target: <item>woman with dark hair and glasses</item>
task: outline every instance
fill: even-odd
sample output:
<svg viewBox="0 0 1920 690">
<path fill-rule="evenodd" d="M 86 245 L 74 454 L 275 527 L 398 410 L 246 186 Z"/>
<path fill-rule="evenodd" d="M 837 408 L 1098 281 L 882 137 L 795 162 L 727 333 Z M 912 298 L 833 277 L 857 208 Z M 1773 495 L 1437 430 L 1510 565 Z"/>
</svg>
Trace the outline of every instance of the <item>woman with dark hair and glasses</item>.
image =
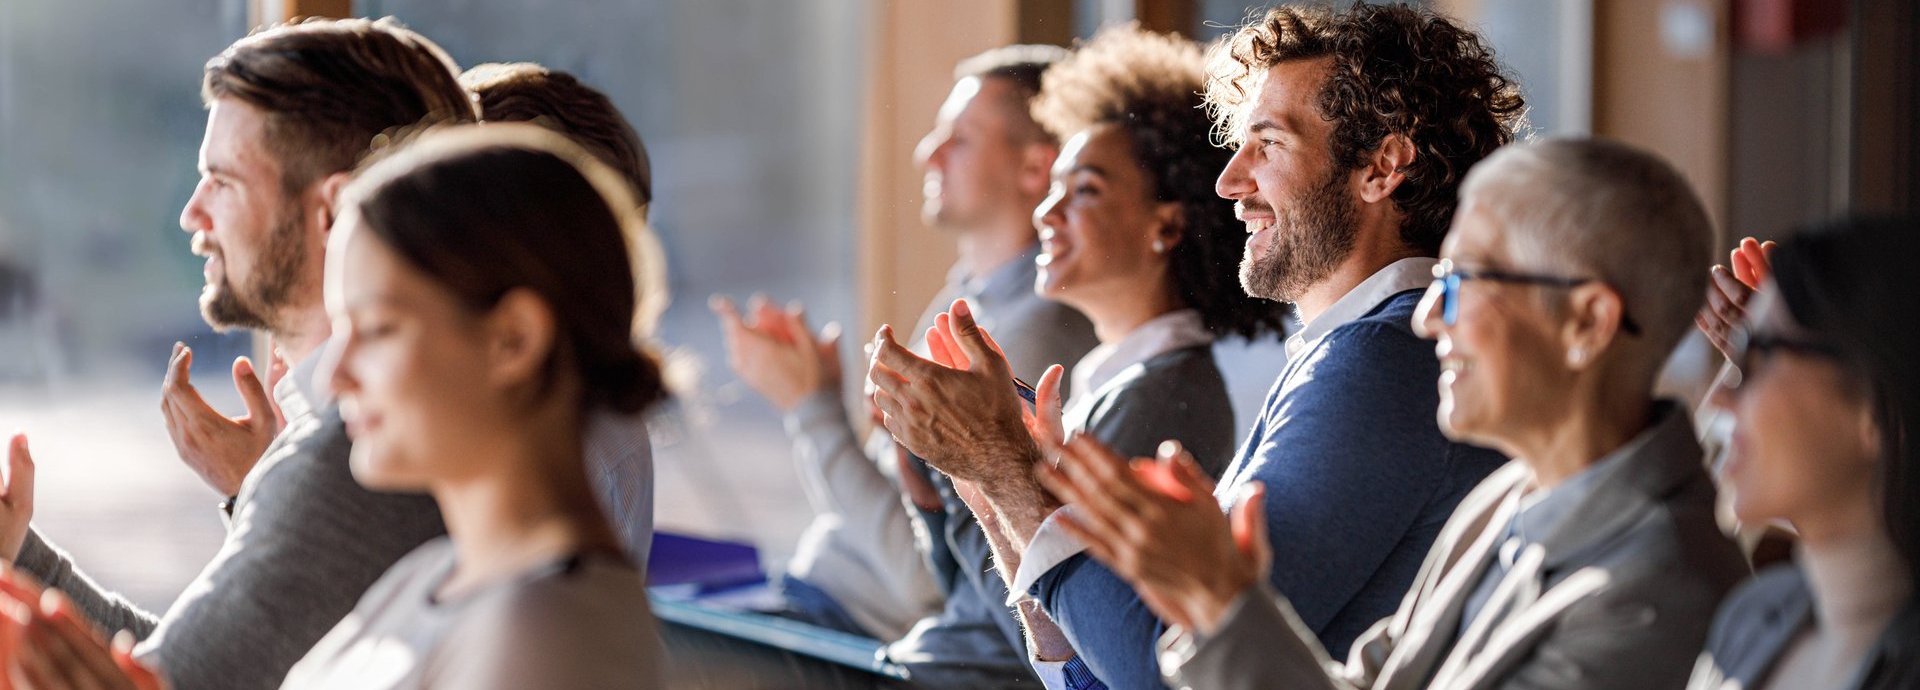
<svg viewBox="0 0 1920 690">
<path fill-rule="evenodd" d="M 1477 486 L 1450 516 L 1401 609 L 1357 640 L 1345 664 L 1331 659 L 1286 601 L 1264 585 L 1267 546 L 1258 491 L 1242 498 L 1231 521 L 1213 500 L 1212 486 L 1176 458 L 1130 466 L 1070 443 L 1059 469 L 1043 468 L 1042 478 L 1079 511 L 1065 519 L 1093 553 L 1129 580 L 1174 630 L 1160 641 L 1163 667 L 1172 686 L 1199 688 L 1554 688 L 1579 690 L 1678 687 L 1687 679 L 1718 603 L 1747 572 L 1739 552 L 1716 526 L 1714 489 L 1685 409 L 1652 393 L 1661 366 L 1686 331 L 1699 302 L 1675 297 L 1702 295 L 1712 234 L 1706 212 L 1676 170 L 1651 154 L 1605 140 L 1557 139 L 1501 149 L 1470 171 L 1430 289 L 1415 316 L 1415 331 L 1436 340 L 1441 363 L 1439 425 L 1454 440 L 1492 447 L 1515 459 Z M 1205 567 L 1171 568 L 1166 563 L 1204 563 Z"/>
<path fill-rule="evenodd" d="M 651 688 L 660 686 L 661 654 L 643 582 L 601 508 L 586 469 L 584 431 L 596 407 L 636 415 L 665 396 L 658 362 L 634 343 L 635 313 L 645 296 L 631 256 L 640 226 L 630 192 L 616 174 L 559 135 L 522 123 L 430 131 L 364 171 L 342 192 L 341 215 L 332 227 L 326 260 L 326 303 L 338 339 L 330 345 L 330 380 L 354 443 L 350 461 L 356 481 L 375 490 L 431 493 L 446 518 L 448 537 L 428 542 L 400 561 L 367 591 L 356 607 L 290 671 L 283 688 Z M 158 681 L 121 649 L 114 652 L 56 596 L 31 616 L 15 610 L 3 630 L 11 677 L 30 688 L 152 688 Z M 17 599 L 32 585 L 9 577 L 0 586 Z"/>
<path fill-rule="evenodd" d="M 1734 415 L 1733 434 L 1721 474 L 1737 518 L 1748 524 L 1784 522 L 1799 535 L 1795 563 L 1770 567 L 1728 600 L 1690 685 L 1696 690 L 1802 688 L 1920 688 L 1920 611 L 1913 605 L 1913 575 L 1920 566 L 1920 448 L 1911 437 L 1920 426 L 1920 327 L 1914 320 L 1920 285 L 1905 276 L 1913 256 L 1920 255 L 1920 222 L 1851 219 L 1789 238 L 1770 254 L 1772 274 L 1745 305 L 1744 323 L 1729 330 L 1725 347 L 1738 373 L 1708 401 Z"/>
</svg>

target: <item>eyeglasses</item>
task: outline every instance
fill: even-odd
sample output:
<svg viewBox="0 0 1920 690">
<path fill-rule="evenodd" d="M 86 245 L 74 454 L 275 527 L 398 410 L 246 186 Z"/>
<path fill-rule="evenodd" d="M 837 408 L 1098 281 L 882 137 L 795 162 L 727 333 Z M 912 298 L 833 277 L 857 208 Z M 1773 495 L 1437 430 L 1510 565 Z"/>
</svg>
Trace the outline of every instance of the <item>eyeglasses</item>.
<svg viewBox="0 0 1920 690">
<path fill-rule="evenodd" d="M 1433 268 L 1434 283 L 1441 287 L 1441 308 L 1443 322 L 1449 326 L 1456 325 L 1458 317 L 1461 284 L 1467 281 L 1478 280 L 1566 289 L 1593 282 L 1600 282 L 1599 278 L 1571 278 L 1549 275 L 1518 273 L 1493 270 L 1469 270 L 1456 267 L 1450 259 L 1442 259 Z M 1621 329 L 1629 335 L 1639 335 L 1642 331 L 1635 321 L 1622 310 Z"/>
<path fill-rule="evenodd" d="M 1777 352 L 1785 352 L 1805 356 L 1837 360 L 1840 356 L 1839 350 L 1831 345 L 1810 340 L 1761 332 L 1756 333 L 1743 326 L 1734 326 L 1728 334 L 1729 360 L 1736 374 L 1725 383 L 1728 388 L 1737 388 L 1744 383 L 1746 378 L 1757 372 L 1760 365 Z"/>
</svg>

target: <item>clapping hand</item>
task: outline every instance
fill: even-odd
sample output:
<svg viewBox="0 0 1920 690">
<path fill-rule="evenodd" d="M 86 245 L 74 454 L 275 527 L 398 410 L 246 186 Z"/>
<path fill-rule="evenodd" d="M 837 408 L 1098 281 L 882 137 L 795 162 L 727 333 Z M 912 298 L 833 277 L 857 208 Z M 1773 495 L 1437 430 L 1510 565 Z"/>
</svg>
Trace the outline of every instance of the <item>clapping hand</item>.
<svg viewBox="0 0 1920 690">
<path fill-rule="evenodd" d="M 1010 367 L 991 337 L 975 322 L 964 300 L 955 302 L 944 317 L 953 342 L 941 344 L 943 359 L 966 367 L 956 369 L 916 355 L 898 342 L 890 326 L 882 326 L 876 336 L 868 374 L 873 403 L 882 411 L 884 424 L 898 442 L 952 478 L 987 483 L 1011 476 L 1022 478 L 1039 454 L 1023 423 L 1022 408 L 1011 381 Z"/>
<path fill-rule="evenodd" d="M 1235 505 L 1231 519 L 1220 510 L 1212 482 L 1177 442 L 1162 443 L 1158 458 L 1125 459 L 1094 440 L 1081 435 L 1065 444 L 1058 467 L 1042 464 L 1038 469 L 1039 481 L 1070 507 L 1056 517 L 1058 526 L 1081 541 L 1089 553 L 1135 587 L 1148 607 L 1166 622 L 1209 633 L 1215 629 L 1233 601 L 1267 574 L 1272 550 L 1267 540 L 1263 485 L 1250 483 Z"/>
<path fill-rule="evenodd" d="M 281 412 L 256 373 L 252 361 L 245 357 L 236 359 L 232 371 L 234 383 L 246 407 L 246 415 L 228 418 L 203 400 L 189 379 L 193 350 L 176 342 L 163 385 L 161 407 L 169 434 L 181 459 L 222 496 L 236 496 L 244 479 L 285 425 Z M 274 385 L 285 372 L 285 363 L 276 361 L 268 373 Z"/>
<path fill-rule="evenodd" d="M 757 295 L 749 302 L 747 312 L 743 315 L 729 298 L 716 296 L 710 300 L 710 307 L 720 320 L 730 367 L 746 383 L 781 411 L 791 411 L 818 391 L 839 388 L 841 372 L 838 350 L 840 326 L 829 323 L 817 337 L 811 334 L 803 307 L 796 303 L 785 310 L 774 307 L 762 296 Z"/>
<path fill-rule="evenodd" d="M 17 569 L 7 568 L 0 576 L 0 647 L 5 648 L 6 678 L 14 690 L 164 690 L 165 684 L 159 676 L 132 657 L 133 637 L 123 630 L 110 645 L 63 594 L 56 590 L 43 590 L 37 582 Z"/>
<path fill-rule="evenodd" d="M 1731 357 L 1728 336 L 1732 328 L 1743 322 L 1745 305 L 1754 293 L 1771 273 L 1771 254 L 1775 246 L 1774 241 L 1760 242 L 1748 236 L 1731 252 L 1728 264 L 1712 266 L 1706 304 L 1696 316 L 1696 325 L 1722 354 Z"/>
</svg>

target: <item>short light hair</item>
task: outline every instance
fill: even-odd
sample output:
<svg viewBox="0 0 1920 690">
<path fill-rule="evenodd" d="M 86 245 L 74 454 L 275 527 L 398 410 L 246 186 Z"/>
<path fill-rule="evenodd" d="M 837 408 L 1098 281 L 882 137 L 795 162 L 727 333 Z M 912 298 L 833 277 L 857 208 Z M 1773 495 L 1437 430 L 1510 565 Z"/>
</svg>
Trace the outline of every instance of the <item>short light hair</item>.
<svg viewBox="0 0 1920 690">
<path fill-rule="evenodd" d="M 1505 147 L 1471 169 L 1462 185 L 1462 205 L 1486 212 L 1504 225 L 1508 251 L 1527 270 L 1555 271 L 1571 277 L 1595 277 L 1606 281 L 1622 294 L 1627 310 L 1639 324 L 1656 369 L 1691 327 L 1693 317 L 1703 303 L 1716 236 L 1703 204 L 1681 173 L 1659 156 L 1610 139 L 1568 137 L 1547 139 Z"/>
<path fill-rule="evenodd" d="M 1006 112 L 1009 116 L 1010 132 L 1024 143 L 1035 141 L 1056 141 L 1051 133 L 1036 122 L 1030 114 L 1030 106 L 1041 91 L 1044 75 L 1055 65 L 1066 59 L 1071 53 L 1063 47 L 1041 44 L 1017 44 L 993 48 L 965 59 L 957 64 L 954 73 L 955 81 L 971 78 L 1000 80 L 1014 91 L 1006 100 Z"/>
</svg>

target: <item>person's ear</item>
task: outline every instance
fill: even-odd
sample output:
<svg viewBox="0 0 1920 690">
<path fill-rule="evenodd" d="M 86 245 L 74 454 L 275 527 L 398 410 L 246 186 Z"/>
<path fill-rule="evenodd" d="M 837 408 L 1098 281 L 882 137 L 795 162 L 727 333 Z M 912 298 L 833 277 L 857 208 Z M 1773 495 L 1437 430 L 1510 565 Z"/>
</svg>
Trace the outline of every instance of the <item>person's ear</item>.
<svg viewBox="0 0 1920 690">
<path fill-rule="evenodd" d="M 350 172 L 339 172 L 324 177 L 311 188 L 309 203 L 311 217 L 323 234 L 331 231 L 333 223 L 338 217 L 338 205 L 342 190 L 353 178 Z"/>
<path fill-rule="evenodd" d="M 1155 253 L 1168 256 L 1183 239 L 1185 221 L 1184 204 L 1177 202 L 1161 202 L 1155 206 L 1156 221 L 1152 239 Z"/>
<path fill-rule="evenodd" d="M 1417 151 L 1411 139 L 1402 134 L 1388 134 L 1374 150 L 1367 156 L 1358 172 L 1361 198 L 1368 203 L 1379 203 L 1389 199 L 1394 192 L 1405 180 L 1404 170 L 1414 161 Z"/>
<path fill-rule="evenodd" d="M 1034 197 L 1045 197 L 1051 185 L 1051 169 L 1059 153 L 1059 147 L 1054 143 L 1042 140 L 1037 140 L 1024 147 L 1017 179 L 1018 186 L 1023 195 Z"/>
<path fill-rule="evenodd" d="M 538 380 L 551 356 L 556 338 L 556 318 L 547 303 L 528 289 L 510 290 L 485 316 L 481 336 L 486 347 L 485 356 L 487 380 L 499 388 L 513 388 Z"/>
<path fill-rule="evenodd" d="M 1565 348 L 1567 368 L 1575 371 L 1587 369 L 1610 347 L 1620 334 L 1625 315 L 1625 303 L 1618 291 L 1602 283 L 1594 282 L 1575 286 L 1569 290 L 1569 299 L 1562 330 L 1562 341 Z"/>
</svg>

